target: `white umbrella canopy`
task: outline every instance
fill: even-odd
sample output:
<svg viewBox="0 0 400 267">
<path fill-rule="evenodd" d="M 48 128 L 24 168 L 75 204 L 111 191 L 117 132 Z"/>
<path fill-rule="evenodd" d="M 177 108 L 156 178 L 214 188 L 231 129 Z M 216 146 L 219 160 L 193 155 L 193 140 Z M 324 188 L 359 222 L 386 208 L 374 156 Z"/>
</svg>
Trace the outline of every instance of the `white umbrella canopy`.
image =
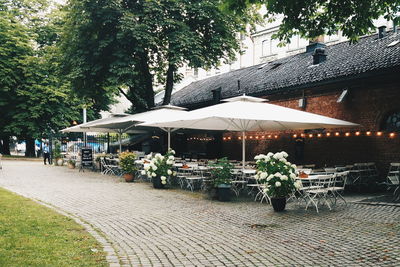
<svg viewBox="0 0 400 267">
<path fill-rule="evenodd" d="M 139 124 L 143 126 L 182 128 L 209 130 L 238 131 L 242 131 L 243 153 L 243 168 L 245 160 L 245 132 L 252 131 L 269 131 L 290 130 L 328 128 L 355 127 L 360 125 L 349 122 L 311 113 L 283 107 L 276 105 L 265 103 L 265 99 L 247 96 L 243 95 L 238 97 L 227 99 L 223 103 L 191 111 L 179 120 L 160 120 Z"/>
<path fill-rule="evenodd" d="M 105 122 L 100 121 L 94 123 L 89 126 L 94 129 L 96 128 L 103 129 L 119 129 L 123 132 L 131 131 L 141 129 L 140 127 L 134 127 L 139 123 L 150 121 L 159 120 L 172 120 L 179 119 L 189 112 L 184 108 L 171 105 L 163 105 L 146 112 L 135 114 L 113 119 Z M 168 148 L 170 148 L 170 135 L 174 127 L 158 127 L 164 130 L 168 133 Z"/>
<path fill-rule="evenodd" d="M 112 133 L 120 133 L 122 129 L 116 128 L 109 128 L 93 127 L 94 125 L 99 124 L 105 124 L 117 119 L 123 118 L 127 116 L 129 116 L 129 114 L 111 114 L 111 116 L 109 117 L 95 120 L 85 123 L 63 129 L 63 130 L 60 131 L 64 133 L 75 132 L 91 132 Z M 142 133 L 145 131 L 137 131 L 131 130 L 133 131 L 128 131 L 128 133 Z"/>
<path fill-rule="evenodd" d="M 116 128 L 112 128 L 92 127 L 98 124 L 105 124 L 117 119 L 123 118 L 129 115 L 130 114 L 118 114 L 114 113 L 116 114 L 111 114 L 110 117 L 95 120 L 61 130 L 61 132 L 65 133 L 74 132 L 81 132 L 85 133 L 89 132 L 108 133 L 118 133 L 119 135 L 119 140 L 120 152 L 122 148 L 122 145 L 121 134 L 125 132 L 128 133 L 143 133 L 147 132 L 143 130 L 132 129 L 126 130 L 128 131 L 123 131 L 123 129 Z"/>
</svg>

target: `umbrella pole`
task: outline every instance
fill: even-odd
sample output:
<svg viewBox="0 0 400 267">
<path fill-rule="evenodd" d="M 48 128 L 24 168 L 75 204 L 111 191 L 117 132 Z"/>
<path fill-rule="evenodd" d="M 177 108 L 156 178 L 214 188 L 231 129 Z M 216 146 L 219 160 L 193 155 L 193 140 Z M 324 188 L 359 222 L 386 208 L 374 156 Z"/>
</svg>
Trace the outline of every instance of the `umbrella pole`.
<svg viewBox="0 0 400 267">
<path fill-rule="evenodd" d="M 120 130 L 119 135 L 119 150 L 121 154 L 122 151 L 122 134 Z"/>
<path fill-rule="evenodd" d="M 245 166 L 245 156 L 246 158 L 245 151 L 245 132 L 242 132 L 242 167 L 244 170 Z"/>
<path fill-rule="evenodd" d="M 168 151 L 171 147 L 171 128 L 169 128 L 167 129 L 168 141 Z"/>
</svg>

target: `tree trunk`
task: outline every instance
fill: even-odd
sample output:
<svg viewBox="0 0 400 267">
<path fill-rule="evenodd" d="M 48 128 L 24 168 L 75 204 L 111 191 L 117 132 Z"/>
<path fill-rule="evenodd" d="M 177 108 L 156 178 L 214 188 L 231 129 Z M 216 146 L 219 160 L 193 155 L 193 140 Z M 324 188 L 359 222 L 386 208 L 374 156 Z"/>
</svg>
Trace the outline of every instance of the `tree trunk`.
<svg viewBox="0 0 400 267">
<path fill-rule="evenodd" d="M 35 140 L 32 138 L 27 138 L 26 141 L 26 146 L 25 157 L 36 157 L 35 150 Z"/>
<path fill-rule="evenodd" d="M 2 137 L 1 139 L 2 143 L 0 149 L 0 153 L 4 155 L 10 155 L 10 139 L 7 135 L 7 137 Z"/>
<path fill-rule="evenodd" d="M 142 74 L 144 80 L 145 90 L 145 99 L 147 106 L 148 110 L 149 109 L 155 106 L 154 99 L 153 81 L 149 66 L 148 64 L 149 60 L 147 53 L 145 52 L 140 55 L 141 74 Z"/>
<path fill-rule="evenodd" d="M 138 73 L 137 78 L 134 85 L 129 87 L 127 94 L 121 89 L 119 89 L 120 93 L 124 95 L 132 104 L 132 109 L 135 113 L 139 112 L 143 112 L 148 110 L 154 107 L 154 101 L 153 78 L 148 64 L 148 56 L 144 50 L 136 55 L 136 59 L 139 63 L 135 67 L 134 72 Z"/>
<path fill-rule="evenodd" d="M 170 102 L 173 88 L 174 82 L 174 77 L 175 67 L 173 64 L 169 64 L 168 67 L 166 81 L 165 93 L 163 101 L 163 105 L 168 105 Z"/>
</svg>

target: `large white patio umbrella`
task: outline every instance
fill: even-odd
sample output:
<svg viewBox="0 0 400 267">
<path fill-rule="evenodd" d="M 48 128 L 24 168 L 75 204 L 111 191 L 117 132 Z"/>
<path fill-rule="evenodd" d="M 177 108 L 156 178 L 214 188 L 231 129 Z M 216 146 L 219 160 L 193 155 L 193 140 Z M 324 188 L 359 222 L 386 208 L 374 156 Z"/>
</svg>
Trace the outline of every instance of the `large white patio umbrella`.
<svg viewBox="0 0 400 267">
<path fill-rule="evenodd" d="M 122 142 L 121 137 L 122 133 L 143 133 L 147 132 L 143 130 L 132 129 L 128 129 L 126 130 L 122 128 L 112 128 L 92 127 L 99 124 L 106 124 L 111 122 L 112 121 L 123 118 L 129 116 L 129 114 L 119 114 L 115 113 L 110 115 L 110 117 L 95 120 L 85 123 L 63 129 L 63 130 L 60 131 L 64 133 L 75 132 L 81 132 L 85 133 L 89 132 L 112 133 L 118 133 L 119 137 L 119 142 L 120 152 L 122 148 Z"/>
<path fill-rule="evenodd" d="M 120 129 L 124 132 L 135 130 L 139 130 L 144 129 L 140 127 L 136 127 L 136 124 L 150 121 L 161 120 L 177 120 L 183 118 L 188 113 L 185 108 L 175 106 L 171 105 L 163 105 L 146 112 L 135 114 L 113 119 L 106 122 L 98 122 L 91 125 L 90 127 L 94 129 L 98 128 L 101 129 Z M 168 133 L 168 148 L 172 147 L 171 146 L 171 132 L 175 131 L 174 127 L 158 127 L 160 128 Z"/>
<path fill-rule="evenodd" d="M 354 127 L 359 125 L 353 123 L 328 117 L 271 104 L 265 103 L 265 99 L 247 96 L 243 95 L 238 97 L 227 99 L 223 103 L 203 108 L 188 112 L 185 117 L 178 120 L 160 120 L 139 124 L 142 126 L 182 128 L 209 130 L 236 131 L 242 132 L 242 164 L 244 169 L 245 163 L 245 133 L 249 131 L 268 131 L 330 128 Z"/>
</svg>

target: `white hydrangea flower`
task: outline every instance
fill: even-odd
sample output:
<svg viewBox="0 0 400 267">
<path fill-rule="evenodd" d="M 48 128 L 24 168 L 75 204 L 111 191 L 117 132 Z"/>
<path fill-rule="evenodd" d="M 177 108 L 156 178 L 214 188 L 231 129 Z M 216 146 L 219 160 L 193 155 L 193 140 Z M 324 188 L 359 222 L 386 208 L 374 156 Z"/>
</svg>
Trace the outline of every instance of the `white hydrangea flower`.
<svg viewBox="0 0 400 267">
<path fill-rule="evenodd" d="M 168 176 L 169 175 L 173 174 L 172 173 L 172 172 L 169 168 L 167 171 Z"/>
<path fill-rule="evenodd" d="M 152 156 L 153 155 L 149 154 L 145 156 L 147 157 L 146 158 L 150 160 L 152 157 Z"/>
<path fill-rule="evenodd" d="M 153 166 L 151 166 L 153 171 L 155 171 L 159 168 L 157 166 L 153 164 Z"/>
<path fill-rule="evenodd" d="M 152 177 L 156 177 L 158 175 L 154 172 L 150 175 L 152 175 Z"/>
<path fill-rule="evenodd" d="M 263 179 L 267 178 L 268 174 L 269 173 L 263 172 L 260 174 L 260 178 Z"/>
<path fill-rule="evenodd" d="M 289 175 L 291 179 L 295 179 L 296 177 L 297 176 L 293 173 L 289 173 L 291 174 Z"/>
<path fill-rule="evenodd" d="M 167 182 L 164 180 L 162 180 L 161 183 L 165 185 Z"/>
<path fill-rule="evenodd" d="M 281 178 L 282 176 L 282 174 L 278 172 L 273 175 L 276 177 Z"/>
<path fill-rule="evenodd" d="M 260 155 L 257 155 L 253 158 L 258 161 L 260 159 Z"/>
<path fill-rule="evenodd" d="M 150 165 L 149 164 L 145 164 L 144 166 L 144 170 L 147 171 L 150 169 Z"/>
<path fill-rule="evenodd" d="M 302 184 L 301 181 L 296 181 L 294 184 L 295 188 L 297 189 L 301 188 Z"/>
<path fill-rule="evenodd" d="M 282 184 L 278 181 L 274 183 L 276 184 L 275 185 L 276 187 L 280 187 L 281 185 Z"/>
<path fill-rule="evenodd" d="M 175 152 L 172 148 L 170 151 L 171 154 L 175 155 Z"/>
<path fill-rule="evenodd" d="M 167 159 L 166 164 L 171 165 L 173 164 L 173 160 L 168 160 Z"/>
<path fill-rule="evenodd" d="M 147 175 L 150 179 L 152 177 L 152 173 L 149 171 L 148 173 L 147 171 Z"/>
<path fill-rule="evenodd" d="M 285 181 L 288 180 L 288 176 L 284 175 L 281 177 L 281 180 Z"/>
<path fill-rule="evenodd" d="M 295 169 L 298 167 L 294 164 L 292 164 L 291 167 Z"/>
<path fill-rule="evenodd" d="M 271 152 L 270 151 L 267 155 L 267 157 L 272 157 L 274 154 Z"/>
<path fill-rule="evenodd" d="M 284 158 L 288 157 L 288 154 L 284 151 L 282 151 L 281 153 L 283 157 L 286 157 Z"/>
<path fill-rule="evenodd" d="M 142 174 L 143 176 L 147 174 L 146 171 L 147 170 L 142 170 L 141 172 L 141 176 Z"/>
<path fill-rule="evenodd" d="M 173 176 L 176 176 L 177 174 L 177 172 L 175 171 L 173 171 Z"/>
<path fill-rule="evenodd" d="M 174 160 L 174 156 L 172 155 L 171 155 L 167 158 L 170 160 Z"/>
<path fill-rule="evenodd" d="M 162 181 L 166 180 L 166 177 L 164 176 L 162 176 L 160 177 Z"/>
</svg>

